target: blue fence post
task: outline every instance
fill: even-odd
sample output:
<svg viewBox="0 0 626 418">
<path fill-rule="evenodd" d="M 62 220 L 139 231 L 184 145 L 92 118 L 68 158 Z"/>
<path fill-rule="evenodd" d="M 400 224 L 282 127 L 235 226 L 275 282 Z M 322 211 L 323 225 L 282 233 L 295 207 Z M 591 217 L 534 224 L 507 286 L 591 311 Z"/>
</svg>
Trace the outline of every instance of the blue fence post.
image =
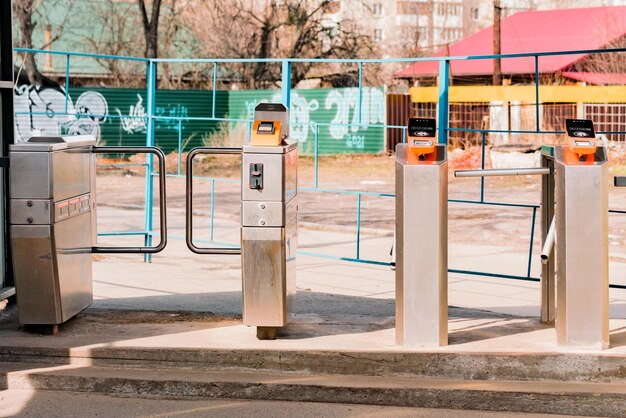
<svg viewBox="0 0 626 418">
<path fill-rule="evenodd" d="M 438 143 L 447 145 L 448 141 L 447 135 L 447 131 L 449 123 L 449 117 L 448 113 L 449 107 L 449 87 L 450 65 L 449 60 L 441 60 L 439 64 L 439 81 L 438 85 L 439 99 L 437 112 L 438 138 Z"/>
<path fill-rule="evenodd" d="M 155 142 L 154 131 L 154 124 L 156 85 L 156 63 L 149 60 L 147 74 L 147 109 L 146 132 L 146 146 L 154 146 Z M 146 169 L 145 222 L 145 231 L 144 246 L 152 246 L 153 222 L 153 207 L 152 203 L 154 191 L 154 187 L 152 175 L 153 173 L 153 155 L 149 153 L 146 157 L 147 161 Z M 151 254 L 144 254 L 144 261 L 151 262 Z M 160 231 L 160 233 L 165 233 L 165 231 Z M 165 173 L 160 174 L 165 176 Z"/>
<path fill-rule="evenodd" d="M 357 193 L 357 225 L 356 246 L 356 260 L 360 259 L 360 244 L 361 222 L 361 193 Z"/>
<path fill-rule="evenodd" d="M 485 160 L 486 138 L 486 132 L 484 131 L 482 132 L 481 149 L 481 169 L 485 169 Z M 485 178 L 486 177 L 482 176 L 480 178 L 481 182 L 480 201 L 482 204 L 484 201 Z"/>
<path fill-rule="evenodd" d="M 70 56 L 68 53 L 66 56 L 65 81 L 65 113 L 67 116 L 68 112 L 69 97 L 70 75 Z"/>
<path fill-rule="evenodd" d="M 363 64 L 361 61 L 358 65 L 358 83 L 359 87 L 358 104 L 358 121 L 360 125 L 362 122 L 362 109 L 363 87 Z"/>
<path fill-rule="evenodd" d="M 178 119 L 178 144 L 177 173 L 179 177 L 181 174 L 182 156 L 181 158 L 182 152 L 182 119 Z"/>
<path fill-rule="evenodd" d="M 319 126 L 317 123 L 315 124 L 314 139 L 315 139 L 314 144 L 315 147 L 314 152 L 314 186 L 316 190 L 319 185 Z"/>
<path fill-rule="evenodd" d="M 288 109 L 290 108 L 291 92 L 291 69 L 292 63 L 288 60 L 283 60 L 282 63 L 282 74 L 281 85 L 282 101 L 285 107 Z"/>
<path fill-rule="evenodd" d="M 539 66 L 538 62 L 539 58 L 538 55 L 534 55 L 535 78 L 535 93 L 536 127 L 536 131 L 539 132 L 540 130 L 540 118 L 539 95 Z"/>
<path fill-rule="evenodd" d="M 215 118 L 216 110 L 216 93 L 217 85 L 216 87 L 217 79 L 217 64 L 218 63 L 214 62 L 213 69 L 213 82 L 212 103 L 212 118 Z"/>
<path fill-rule="evenodd" d="M 530 278 L 531 276 L 532 257 L 533 253 L 534 235 L 536 218 L 537 208 L 537 206 L 533 207 L 533 211 L 531 223 L 530 242 L 530 244 L 527 271 L 527 277 Z"/>
</svg>

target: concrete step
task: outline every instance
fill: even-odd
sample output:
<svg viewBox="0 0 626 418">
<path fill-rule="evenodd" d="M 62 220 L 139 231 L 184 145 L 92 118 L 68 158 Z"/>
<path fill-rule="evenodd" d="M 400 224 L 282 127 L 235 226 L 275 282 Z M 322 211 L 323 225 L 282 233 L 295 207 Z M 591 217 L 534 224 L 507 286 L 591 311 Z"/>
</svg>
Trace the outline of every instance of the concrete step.
<svg viewBox="0 0 626 418">
<path fill-rule="evenodd" d="M 626 361 L 624 357 L 593 352 L 539 353 L 410 351 L 316 350 L 263 349 L 215 349 L 172 347 L 88 346 L 79 347 L 33 346 L 0 346 L 0 361 L 56 364 L 61 365 L 68 364 L 111 367 L 127 367 L 213 371 L 232 368 L 253 371 L 282 372 L 305 372 L 319 374 L 429 378 L 440 378 L 465 380 L 541 382 L 545 381 L 568 382 L 605 383 L 621 384 L 626 388 Z"/>
<path fill-rule="evenodd" d="M 175 399 L 184 398 L 224 398 L 365 404 L 415 407 L 561 414 L 617 417 L 626 414 L 626 385 L 615 383 L 500 381 L 405 377 L 401 376 L 326 375 L 313 373 L 267 372 L 244 370 L 215 370 L 151 369 L 127 367 L 109 367 L 59 364 L 1 362 L 0 367 L 0 389 L 72 391 L 142 397 Z"/>
</svg>

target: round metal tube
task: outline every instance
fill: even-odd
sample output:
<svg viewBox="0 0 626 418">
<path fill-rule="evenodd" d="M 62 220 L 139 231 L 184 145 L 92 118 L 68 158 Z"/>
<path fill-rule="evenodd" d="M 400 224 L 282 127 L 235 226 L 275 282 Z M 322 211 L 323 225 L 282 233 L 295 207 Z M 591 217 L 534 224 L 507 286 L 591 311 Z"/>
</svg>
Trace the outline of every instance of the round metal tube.
<svg viewBox="0 0 626 418">
<path fill-rule="evenodd" d="M 96 253 L 137 253 L 142 254 L 153 253 L 157 253 L 163 250 L 167 243 L 166 195 L 166 178 L 165 155 L 158 147 L 133 147 L 103 146 L 101 147 L 93 147 L 93 153 L 99 153 L 112 154 L 119 153 L 152 154 L 157 156 L 159 171 L 159 181 L 160 235 L 160 241 L 158 245 L 154 247 L 140 247 L 122 246 L 118 247 L 98 246 L 91 247 L 91 252 Z M 153 173 L 147 173 L 149 177 Z"/>
<path fill-rule="evenodd" d="M 542 264 L 547 264 L 549 260 L 550 253 L 552 252 L 555 240 L 555 217 L 553 217 L 547 234 L 546 239 L 542 248 L 541 256 L 541 260 Z"/>
<path fill-rule="evenodd" d="M 191 150 L 187 156 L 186 175 L 186 187 L 187 191 L 186 196 L 186 244 L 191 251 L 198 254 L 217 254 L 226 255 L 241 254 L 241 248 L 220 247 L 208 248 L 197 247 L 193 242 L 193 160 L 197 154 L 242 154 L 242 148 L 197 147 Z"/>
<path fill-rule="evenodd" d="M 508 176 L 531 175 L 547 175 L 551 174 L 550 168 L 513 168 L 511 169 L 501 169 L 467 170 L 455 170 L 454 175 L 456 177 L 476 177 L 499 176 Z"/>
</svg>

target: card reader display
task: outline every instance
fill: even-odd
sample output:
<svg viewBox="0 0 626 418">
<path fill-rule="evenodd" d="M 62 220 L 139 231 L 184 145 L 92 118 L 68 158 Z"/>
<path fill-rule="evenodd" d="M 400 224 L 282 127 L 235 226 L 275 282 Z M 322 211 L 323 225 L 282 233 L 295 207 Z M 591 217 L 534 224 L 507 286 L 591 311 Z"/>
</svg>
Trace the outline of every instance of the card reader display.
<svg viewBox="0 0 626 418">
<path fill-rule="evenodd" d="M 409 118 L 408 127 L 408 145 L 407 162 L 414 164 L 424 162 L 434 161 L 436 146 L 435 135 L 436 137 L 436 123 L 435 119 L 429 118 Z"/>
<path fill-rule="evenodd" d="M 257 128 L 256 132 L 260 134 L 273 134 L 275 129 L 274 126 L 274 122 L 270 121 L 260 121 Z"/>
<path fill-rule="evenodd" d="M 566 127 L 568 146 L 570 151 L 579 156 L 579 161 L 584 161 L 586 155 L 595 153 L 596 149 L 595 132 L 592 120 L 582 119 L 566 119 Z"/>
</svg>

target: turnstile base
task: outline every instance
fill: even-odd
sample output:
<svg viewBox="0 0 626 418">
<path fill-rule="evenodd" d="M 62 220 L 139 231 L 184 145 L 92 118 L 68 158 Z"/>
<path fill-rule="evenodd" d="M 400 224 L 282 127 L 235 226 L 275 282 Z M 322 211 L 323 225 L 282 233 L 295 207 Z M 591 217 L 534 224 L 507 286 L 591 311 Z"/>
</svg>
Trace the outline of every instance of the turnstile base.
<svg viewBox="0 0 626 418">
<path fill-rule="evenodd" d="M 257 327 L 257 339 L 262 340 L 275 340 L 277 336 L 278 327 Z"/>
</svg>

